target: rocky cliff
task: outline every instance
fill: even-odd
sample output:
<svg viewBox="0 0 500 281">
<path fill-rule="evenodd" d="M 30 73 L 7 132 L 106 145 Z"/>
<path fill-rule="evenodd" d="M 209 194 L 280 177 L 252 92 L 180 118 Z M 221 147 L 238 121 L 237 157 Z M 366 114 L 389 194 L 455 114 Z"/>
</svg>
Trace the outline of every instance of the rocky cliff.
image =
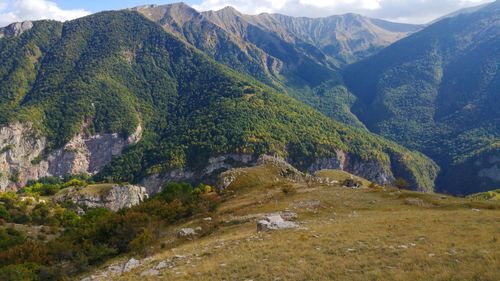
<svg viewBox="0 0 500 281">
<path fill-rule="evenodd" d="M 290 159 L 285 159 L 278 157 L 266 155 L 259 156 L 230 154 L 217 157 L 210 158 L 206 167 L 202 171 L 174 170 L 161 174 L 156 174 L 146 178 L 140 183 L 145 187 L 150 195 L 160 192 L 163 185 L 170 181 L 189 181 L 194 182 L 202 180 L 208 181 L 214 185 L 218 179 L 217 184 L 223 188 L 231 183 L 232 178 L 230 173 L 226 173 L 226 177 L 223 176 L 219 177 L 219 174 L 237 168 L 259 166 L 265 164 L 280 168 L 279 174 L 284 177 L 298 180 L 307 176 L 305 173 L 298 170 L 291 164 L 296 164 Z M 363 161 L 342 151 L 338 151 L 336 157 L 328 158 L 317 158 L 305 171 L 310 174 L 314 174 L 318 171 L 327 169 L 342 170 L 383 185 L 391 183 L 395 180 L 395 177 L 387 164 L 377 161 Z M 223 181 L 219 182 L 222 177 Z"/>
<path fill-rule="evenodd" d="M 31 123 L 13 123 L 0 129 L 0 192 L 7 189 L 14 190 L 25 185 L 28 180 L 36 180 L 43 177 L 52 176 L 64 176 L 68 174 L 94 174 L 100 171 L 115 156 L 120 155 L 125 147 L 140 140 L 143 128 L 138 127 L 135 133 L 125 139 L 116 134 L 99 134 L 91 136 L 86 136 L 83 131 L 75 136 L 63 147 L 53 151 L 44 157 L 44 153 L 47 146 L 47 138 L 38 136 Z"/>
<path fill-rule="evenodd" d="M 33 23 L 30 21 L 26 21 L 22 22 L 14 23 L 6 27 L 2 28 L 0 28 L 0 39 L 6 37 L 16 37 L 29 30 L 33 27 Z"/>
<path fill-rule="evenodd" d="M 99 185 L 91 185 L 84 188 L 72 188 L 63 190 L 54 198 L 59 202 L 65 202 L 69 201 L 83 207 L 92 208 L 105 208 L 115 212 L 125 208 L 129 208 L 139 204 L 148 198 L 145 187 L 140 186 L 130 185 L 97 184 Z"/>
</svg>

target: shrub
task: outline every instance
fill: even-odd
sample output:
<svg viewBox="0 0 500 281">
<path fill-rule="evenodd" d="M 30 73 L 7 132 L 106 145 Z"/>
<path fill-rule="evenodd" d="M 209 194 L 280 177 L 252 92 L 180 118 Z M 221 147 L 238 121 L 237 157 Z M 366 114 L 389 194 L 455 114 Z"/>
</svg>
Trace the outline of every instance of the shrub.
<svg viewBox="0 0 500 281">
<path fill-rule="evenodd" d="M 11 217 L 5 206 L 0 204 L 0 219 L 2 219 L 6 221 L 10 221 L 11 219 Z"/>
<path fill-rule="evenodd" d="M 296 193 L 297 191 L 297 189 L 291 184 L 284 184 L 286 185 L 282 186 L 281 191 L 286 195 L 292 195 Z"/>
<path fill-rule="evenodd" d="M 146 255 L 149 253 L 148 248 L 155 240 L 155 238 L 151 230 L 147 229 L 145 229 L 131 241 L 130 240 L 129 247 L 130 251 L 137 253 L 137 254 Z"/>
</svg>

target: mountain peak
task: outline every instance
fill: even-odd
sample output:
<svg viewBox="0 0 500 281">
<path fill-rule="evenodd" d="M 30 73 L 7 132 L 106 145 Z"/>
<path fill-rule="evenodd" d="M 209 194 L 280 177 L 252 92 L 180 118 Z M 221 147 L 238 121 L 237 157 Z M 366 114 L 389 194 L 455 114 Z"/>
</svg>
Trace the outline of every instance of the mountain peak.
<svg viewBox="0 0 500 281">
<path fill-rule="evenodd" d="M 174 3 L 165 5 L 150 5 L 140 6 L 133 9 L 138 12 L 155 21 L 163 20 L 166 17 L 170 18 L 178 23 L 182 23 L 200 15 L 199 12 L 187 4 L 183 2 Z"/>
<path fill-rule="evenodd" d="M 238 10 L 231 6 L 226 6 L 226 7 L 217 11 L 216 12 L 220 14 L 227 15 L 236 15 L 238 16 L 242 14 L 238 11 Z"/>
</svg>

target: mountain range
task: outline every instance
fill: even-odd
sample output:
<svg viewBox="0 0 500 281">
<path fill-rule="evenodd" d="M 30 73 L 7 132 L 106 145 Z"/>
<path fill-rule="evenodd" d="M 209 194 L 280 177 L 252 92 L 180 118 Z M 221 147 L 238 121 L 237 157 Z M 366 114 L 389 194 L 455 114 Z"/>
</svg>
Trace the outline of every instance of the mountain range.
<svg viewBox="0 0 500 281">
<path fill-rule="evenodd" d="M 98 173 L 96 177 L 102 180 L 141 183 L 151 190 L 159 189 L 164 182 L 175 180 L 195 181 L 217 176 L 218 172 L 237 166 L 252 165 L 261 154 L 279 155 L 303 170 L 312 172 L 326 168 L 344 169 L 382 183 L 389 183 L 402 176 L 420 190 L 432 190 L 437 167 L 431 160 L 417 152 L 413 152 L 362 129 L 352 128 L 332 119 L 278 91 L 217 63 L 193 47 L 167 32 L 159 25 L 130 10 L 101 13 L 65 23 L 49 21 L 36 22 L 19 36 L 8 37 L 0 41 L 2 68 L 0 72 L 1 112 L 0 119 L 4 126 L 0 135 L 2 179 L 5 187 L 21 186 L 29 180 L 45 176 L 63 176 L 68 173 Z"/>
<path fill-rule="evenodd" d="M 487 6 L 450 16 L 428 26 L 393 23 L 352 14 L 313 19 L 274 14 L 244 15 L 230 7 L 217 11 L 199 12 L 184 4 L 142 6 L 122 11 L 104 12 L 64 23 L 49 21 L 17 23 L 0 30 L 0 123 L 4 126 L 0 138 L 0 166 L 2 187 L 17 188 L 30 179 L 68 173 L 93 172 L 101 180 L 139 182 L 154 190 L 169 180 L 201 180 L 232 167 L 252 165 L 261 154 L 272 154 L 285 158 L 301 170 L 312 172 L 327 168 L 343 169 L 382 184 L 394 182 L 396 178 L 404 178 L 416 189 L 427 191 L 437 190 L 463 194 L 491 189 L 500 184 L 499 127 L 500 1 Z"/>
<path fill-rule="evenodd" d="M 424 27 L 419 25 L 401 24 L 368 18 L 355 14 L 349 14 L 316 19 L 308 18 L 298 18 L 277 14 L 244 15 L 230 6 L 219 11 L 198 12 L 187 5 L 182 3 L 160 6 L 155 5 L 144 6 L 133 9 L 160 24 L 168 31 L 222 63 L 238 71 L 249 75 L 266 84 L 285 92 L 319 110 L 328 116 L 352 125 L 363 127 L 362 123 L 344 106 L 352 97 L 343 84 L 340 70 L 343 66 L 367 57 L 396 41 Z"/>
</svg>

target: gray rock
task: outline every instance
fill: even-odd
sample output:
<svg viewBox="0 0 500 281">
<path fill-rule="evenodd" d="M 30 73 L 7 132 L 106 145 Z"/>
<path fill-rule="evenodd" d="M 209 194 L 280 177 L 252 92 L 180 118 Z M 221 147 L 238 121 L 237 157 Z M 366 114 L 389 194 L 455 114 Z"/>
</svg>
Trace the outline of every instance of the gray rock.
<svg viewBox="0 0 500 281">
<path fill-rule="evenodd" d="M 120 155 L 125 147 L 140 140 L 142 133 L 142 129 L 139 125 L 136 132 L 125 140 L 117 134 L 106 134 L 90 136 L 85 135 L 86 125 L 83 125 L 80 132 L 61 148 L 55 150 L 43 159 L 39 159 L 48 144 L 46 138 L 38 134 L 31 123 L 21 123 L 17 122 L 0 128 L 0 176 L 0 191 L 7 189 L 16 190 L 26 184 L 28 180 L 36 180 L 43 177 L 54 176 L 62 177 L 68 174 L 93 174 L 99 172 L 114 157 Z M 11 182 L 7 179 L 14 174 L 18 175 L 18 182 Z"/>
<path fill-rule="evenodd" d="M 124 265 L 123 270 L 123 272 L 129 272 L 136 268 L 140 266 L 140 261 L 134 258 L 132 258 Z"/>
<path fill-rule="evenodd" d="M 72 202 L 78 205 L 90 208 L 105 208 L 110 210 L 116 212 L 124 208 L 129 208 L 139 204 L 149 197 L 145 188 L 141 186 L 131 185 L 120 185 L 116 184 L 108 188 L 106 185 L 101 185 L 103 190 L 97 190 L 99 186 L 95 186 L 86 188 L 71 188 L 60 191 L 55 197 L 56 202 Z M 91 191 L 87 191 L 87 189 L 92 189 Z"/>
<path fill-rule="evenodd" d="M 276 214 L 271 214 L 263 217 L 263 219 L 259 220 L 257 223 L 257 231 L 264 231 L 277 230 L 284 229 L 297 228 L 300 226 L 292 221 L 288 221 L 284 219 L 282 215 Z"/>
<path fill-rule="evenodd" d="M 328 158 L 317 158 L 314 162 L 307 170 L 312 174 L 320 170 L 329 169 L 342 170 L 361 177 L 364 178 L 369 179 L 381 185 L 391 183 L 395 180 L 395 178 L 391 171 L 380 161 L 369 161 L 358 159 L 357 157 L 353 157 L 348 153 L 338 150 L 336 157 Z"/>
<path fill-rule="evenodd" d="M 183 238 L 192 237 L 196 235 L 196 233 L 194 229 L 190 228 L 183 228 L 178 232 L 178 236 L 179 238 Z"/>
<path fill-rule="evenodd" d="M 107 272 L 111 273 L 113 275 L 121 275 L 123 272 L 124 267 L 123 265 L 115 264 L 116 265 L 112 265 L 107 268 Z"/>
<path fill-rule="evenodd" d="M 0 28 L 0 39 L 4 37 L 17 37 L 21 35 L 25 32 L 29 30 L 33 27 L 33 23 L 30 21 L 26 21 L 22 22 L 19 22 L 11 24 L 4 28 Z"/>
<path fill-rule="evenodd" d="M 166 261 L 163 261 L 159 262 L 157 266 L 156 265 L 155 269 L 158 270 L 162 269 L 167 268 L 168 265 Z"/>
</svg>

